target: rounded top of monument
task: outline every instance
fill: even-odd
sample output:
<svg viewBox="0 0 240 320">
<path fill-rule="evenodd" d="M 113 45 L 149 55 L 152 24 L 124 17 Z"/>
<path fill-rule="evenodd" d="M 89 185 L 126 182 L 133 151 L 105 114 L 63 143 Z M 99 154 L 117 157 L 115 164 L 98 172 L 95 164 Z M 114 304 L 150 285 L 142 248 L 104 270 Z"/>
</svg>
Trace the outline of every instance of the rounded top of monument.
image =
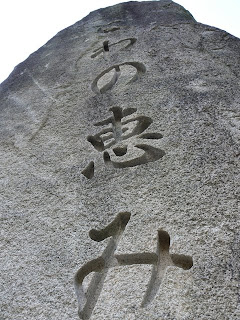
<svg viewBox="0 0 240 320">
<path fill-rule="evenodd" d="M 153 22 L 156 22 L 162 24 L 169 24 L 182 22 L 186 21 L 187 22 L 196 22 L 194 18 L 189 11 L 180 5 L 170 0 L 161 0 L 157 1 L 133 1 L 121 3 L 110 7 L 102 8 L 92 12 L 81 21 L 85 23 L 88 22 L 92 22 L 93 19 L 97 18 L 109 23 L 115 21 L 124 25 L 147 25 Z"/>
</svg>

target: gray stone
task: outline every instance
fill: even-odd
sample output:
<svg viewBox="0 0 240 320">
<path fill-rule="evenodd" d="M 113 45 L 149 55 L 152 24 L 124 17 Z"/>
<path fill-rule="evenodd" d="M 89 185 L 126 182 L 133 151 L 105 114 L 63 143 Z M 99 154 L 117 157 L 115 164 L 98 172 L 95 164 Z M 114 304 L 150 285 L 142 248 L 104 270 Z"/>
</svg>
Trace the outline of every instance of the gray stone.
<svg viewBox="0 0 240 320">
<path fill-rule="evenodd" d="M 170 0 L 149 2 L 130 2 L 95 11 L 82 20 L 62 31 L 17 67 L 0 88 L 1 230 L 1 320 L 79 319 L 78 312 L 83 319 L 136 319 L 140 320 L 181 319 L 239 319 L 239 242 L 239 162 L 240 40 L 225 32 L 196 22 L 188 11 Z"/>
</svg>

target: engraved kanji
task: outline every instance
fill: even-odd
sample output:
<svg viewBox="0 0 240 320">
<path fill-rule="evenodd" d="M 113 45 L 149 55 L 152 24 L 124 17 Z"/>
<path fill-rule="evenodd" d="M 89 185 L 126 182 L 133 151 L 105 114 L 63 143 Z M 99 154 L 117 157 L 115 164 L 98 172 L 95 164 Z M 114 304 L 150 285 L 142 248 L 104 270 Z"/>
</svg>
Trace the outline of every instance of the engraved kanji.
<svg viewBox="0 0 240 320">
<path fill-rule="evenodd" d="M 128 212 L 120 212 L 111 223 L 101 230 L 92 229 L 89 233 L 89 235 L 92 240 L 100 242 L 107 238 L 110 238 L 108 243 L 101 256 L 88 262 L 81 267 L 77 272 L 74 279 L 75 289 L 78 301 L 78 312 L 80 319 L 89 320 L 100 295 L 109 269 L 114 267 L 121 266 L 139 264 L 152 264 L 152 274 L 141 306 L 144 307 L 151 303 L 157 294 L 168 267 L 171 266 L 179 267 L 185 270 L 190 269 L 193 265 L 192 257 L 184 255 L 174 254 L 169 254 L 170 240 L 170 236 L 165 230 L 158 230 L 158 240 L 156 253 L 152 252 L 145 252 L 130 254 L 124 254 L 116 255 L 114 254 L 123 233 L 130 219 L 131 214 Z M 83 282 L 86 276 L 94 271 L 92 279 L 86 293 L 83 286 Z"/>
<path fill-rule="evenodd" d="M 153 122 L 150 117 L 136 114 L 137 110 L 136 108 L 128 108 L 124 109 L 120 107 L 113 107 L 108 110 L 112 112 L 112 116 L 95 124 L 95 126 L 103 128 L 99 132 L 94 135 L 89 135 L 87 139 L 97 151 L 103 153 L 103 159 L 106 164 L 110 164 L 116 168 L 123 168 L 135 166 L 158 160 L 164 156 L 165 152 L 159 148 L 148 143 L 151 140 L 157 140 L 163 137 L 160 133 L 145 132 Z M 91 176 L 86 168 L 81 172 L 88 178 L 93 176 L 94 166 L 92 166 Z"/>
</svg>

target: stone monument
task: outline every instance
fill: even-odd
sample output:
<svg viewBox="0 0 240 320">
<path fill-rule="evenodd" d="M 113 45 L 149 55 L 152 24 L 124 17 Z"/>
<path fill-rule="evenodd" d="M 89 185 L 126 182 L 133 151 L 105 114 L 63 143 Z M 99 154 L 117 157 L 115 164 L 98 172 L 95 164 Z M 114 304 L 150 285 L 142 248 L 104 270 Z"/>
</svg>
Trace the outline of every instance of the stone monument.
<svg viewBox="0 0 240 320">
<path fill-rule="evenodd" d="M 59 33 L 14 70 L 7 80 L 0 85 L 1 231 L 1 320 L 51 320 L 104 319 L 145 320 L 240 319 L 239 266 L 239 168 L 240 40 L 222 30 L 198 23 L 183 7 L 169 0 L 124 3 L 90 13 L 87 17 Z"/>
</svg>

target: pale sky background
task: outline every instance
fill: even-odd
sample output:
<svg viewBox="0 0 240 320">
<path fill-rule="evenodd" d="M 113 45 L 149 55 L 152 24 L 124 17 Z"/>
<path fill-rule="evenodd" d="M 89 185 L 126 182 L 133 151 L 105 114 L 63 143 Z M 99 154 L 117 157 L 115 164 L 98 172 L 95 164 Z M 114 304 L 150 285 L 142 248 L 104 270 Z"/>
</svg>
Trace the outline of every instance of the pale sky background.
<svg viewBox="0 0 240 320">
<path fill-rule="evenodd" d="M 43 0 L 39 1 L 29 0 L 0 0 L 0 39 L 1 43 L 0 56 L 0 83 L 7 78 L 15 66 L 27 58 L 31 53 L 35 51 L 53 37 L 56 33 L 80 20 L 94 10 L 127 1 L 105 0 Z M 175 2 L 180 4 L 190 11 L 197 21 L 206 24 L 222 29 L 240 38 L 240 0 L 175 0 Z"/>
</svg>

